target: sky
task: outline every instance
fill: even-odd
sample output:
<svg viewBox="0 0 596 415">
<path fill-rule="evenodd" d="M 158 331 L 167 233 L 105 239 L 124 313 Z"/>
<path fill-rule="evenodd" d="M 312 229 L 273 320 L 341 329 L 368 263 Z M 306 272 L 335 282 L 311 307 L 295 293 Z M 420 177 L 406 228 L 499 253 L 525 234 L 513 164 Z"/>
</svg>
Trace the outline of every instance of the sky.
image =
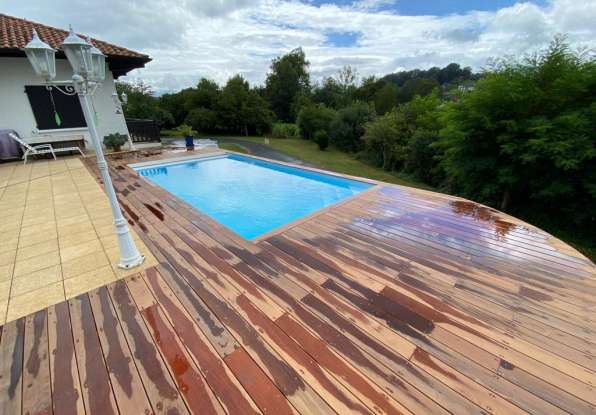
<svg viewBox="0 0 596 415">
<path fill-rule="evenodd" d="M 418 68 L 424 69 L 456 62 L 479 71 L 492 58 L 528 54 L 546 47 L 555 34 L 566 34 L 573 48 L 596 48 L 596 0 L 343 0 L 52 0 L 0 0 L 0 12 L 54 26 L 65 28 L 71 23 L 76 31 L 148 54 L 153 60 L 143 69 L 136 70 L 123 79 L 131 81 L 140 79 L 152 86 L 157 94 L 176 91 L 196 84 L 202 76 L 223 83 L 238 72 L 253 84 L 263 84 L 272 59 L 299 46 L 303 48 L 310 63 L 311 77 L 316 81 L 335 74 L 345 65 L 351 65 L 362 77 Z"/>
</svg>

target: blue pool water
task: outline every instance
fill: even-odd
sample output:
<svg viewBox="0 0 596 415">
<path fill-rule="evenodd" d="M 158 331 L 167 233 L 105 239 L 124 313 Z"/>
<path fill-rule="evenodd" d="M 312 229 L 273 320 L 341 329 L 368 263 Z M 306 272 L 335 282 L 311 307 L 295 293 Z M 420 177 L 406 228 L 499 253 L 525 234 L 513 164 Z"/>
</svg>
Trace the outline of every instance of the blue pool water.
<svg viewBox="0 0 596 415">
<path fill-rule="evenodd" d="M 228 227 L 246 239 L 253 239 L 272 230 L 360 192 L 372 186 L 371 184 L 255 159 L 236 155 L 226 155 L 175 163 L 135 168 L 141 175 Z"/>
</svg>

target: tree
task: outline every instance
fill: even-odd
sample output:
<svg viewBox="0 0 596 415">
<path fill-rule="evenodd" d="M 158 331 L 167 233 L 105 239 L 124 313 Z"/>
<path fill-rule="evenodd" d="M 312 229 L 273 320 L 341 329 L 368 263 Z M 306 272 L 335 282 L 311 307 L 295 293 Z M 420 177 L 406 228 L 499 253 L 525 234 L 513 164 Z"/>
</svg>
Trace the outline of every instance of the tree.
<svg viewBox="0 0 596 415">
<path fill-rule="evenodd" d="M 250 133 L 257 133 L 261 134 L 269 130 L 272 122 L 272 115 L 265 100 L 255 91 L 250 89 L 248 82 L 243 79 L 241 75 L 236 75 L 228 80 L 221 93 L 217 103 L 218 121 L 220 128 L 229 131 L 240 133 L 246 135 Z"/>
<path fill-rule="evenodd" d="M 450 104 L 445 108 L 444 119 L 445 125 L 438 146 L 442 153 L 442 165 L 450 178 L 451 190 L 511 212 L 535 216 L 539 213 L 550 218 L 559 218 L 564 225 L 574 224 L 594 235 L 596 216 L 596 63 L 594 56 L 571 51 L 563 38 L 556 38 L 546 51 L 521 61 L 502 61 L 477 82 L 474 90 L 462 95 L 459 102 Z"/>
<path fill-rule="evenodd" d="M 367 103 L 360 102 L 355 103 L 338 111 L 331 123 L 330 128 L 330 137 L 331 141 L 335 146 L 344 151 L 355 152 L 362 149 L 362 143 L 361 138 L 364 133 L 364 125 L 374 118 L 374 112 Z"/>
<path fill-rule="evenodd" d="M 410 102 L 398 106 L 388 113 L 372 122 L 366 124 L 364 137 L 365 151 L 369 158 L 387 170 L 406 169 L 420 177 L 427 175 L 423 170 L 435 170 L 433 156 L 427 157 L 428 153 L 422 154 L 420 147 L 422 139 L 426 140 L 434 135 L 436 141 L 440 126 L 438 118 L 438 108 L 440 103 L 437 94 L 424 97 L 417 96 Z M 426 160 L 419 158 L 425 156 Z"/>
<path fill-rule="evenodd" d="M 208 109 L 214 109 L 221 92 L 219 86 L 215 81 L 204 78 L 201 78 L 196 88 L 189 93 L 185 103 L 186 110 L 189 111 L 194 108 L 201 107 Z"/>
<path fill-rule="evenodd" d="M 188 115 L 186 119 L 186 123 L 190 125 L 195 130 L 199 132 L 213 132 L 217 130 L 218 113 L 214 110 L 202 107 L 198 107 L 191 110 Z"/>
<path fill-rule="evenodd" d="M 266 96 L 278 119 L 285 122 L 293 122 L 295 118 L 297 108 L 293 105 L 297 98 L 302 95 L 307 95 L 310 88 L 310 80 L 308 70 L 309 63 L 306 59 L 303 51 L 300 47 L 293 50 L 289 53 L 273 60 L 265 84 L 265 88 Z"/>
<path fill-rule="evenodd" d="M 416 96 L 425 96 L 429 94 L 439 86 L 438 82 L 432 79 L 417 78 L 406 81 L 402 87 L 398 89 L 397 96 L 397 101 L 401 103 L 409 102 Z"/>
<path fill-rule="evenodd" d="M 158 104 L 158 99 L 154 96 L 150 86 L 147 85 L 140 81 L 133 83 L 121 82 L 116 82 L 116 89 L 120 97 L 124 92 L 127 96 L 127 103 L 123 105 L 123 110 L 125 117 L 132 118 L 149 119 L 156 120 L 160 126 L 165 125 L 170 125 L 175 122 L 171 113 L 161 108 Z"/>
<path fill-rule="evenodd" d="M 317 85 L 313 88 L 312 97 L 312 101 L 318 104 L 322 104 L 329 108 L 334 108 L 336 109 L 341 107 L 343 103 L 343 90 L 334 77 L 328 77 L 323 80 L 321 86 Z"/>
<path fill-rule="evenodd" d="M 369 103 L 374 102 L 374 98 L 376 93 L 385 85 L 385 82 L 377 79 L 374 75 L 363 79 L 360 85 L 354 92 L 354 99 Z"/>
<path fill-rule="evenodd" d="M 387 83 L 382 87 L 375 93 L 374 98 L 375 109 L 377 113 L 383 115 L 389 111 L 397 105 L 397 95 L 398 89 L 395 85 L 390 83 Z"/>
<path fill-rule="evenodd" d="M 323 130 L 329 133 L 330 125 L 335 115 L 335 111 L 322 105 L 317 105 L 314 104 L 303 107 L 300 111 L 297 118 L 297 125 L 303 138 L 311 140 L 317 131 Z"/>
</svg>

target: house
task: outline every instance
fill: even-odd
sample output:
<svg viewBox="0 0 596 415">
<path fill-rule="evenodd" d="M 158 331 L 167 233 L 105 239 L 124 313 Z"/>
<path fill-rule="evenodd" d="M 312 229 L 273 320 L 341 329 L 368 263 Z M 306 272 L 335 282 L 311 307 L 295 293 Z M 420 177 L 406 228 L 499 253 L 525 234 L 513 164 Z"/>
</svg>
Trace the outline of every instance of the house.
<svg viewBox="0 0 596 415">
<path fill-rule="evenodd" d="M 0 129 L 13 129 L 28 142 L 54 142 L 71 138 L 75 140 L 84 138 L 86 147 L 92 147 L 86 125 L 77 96 L 65 95 L 54 89 L 44 87 L 42 79 L 37 77 L 22 48 L 31 40 L 33 29 L 37 31 L 39 38 L 56 50 L 56 80 L 69 80 L 72 75 L 72 69 L 60 47 L 62 42 L 69 33 L 65 30 L 6 15 L 0 13 Z M 106 77 L 104 82 L 96 91 L 93 97 L 94 106 L 97 113 L 98 128 L 100 137 L 113 133 L 129 134 L 116 93 L 114 80 L 137 68 L 143 68 L 151 59 L 146 55 L 96 39 L 90 40 L 106 57 Z"/>
</svg>

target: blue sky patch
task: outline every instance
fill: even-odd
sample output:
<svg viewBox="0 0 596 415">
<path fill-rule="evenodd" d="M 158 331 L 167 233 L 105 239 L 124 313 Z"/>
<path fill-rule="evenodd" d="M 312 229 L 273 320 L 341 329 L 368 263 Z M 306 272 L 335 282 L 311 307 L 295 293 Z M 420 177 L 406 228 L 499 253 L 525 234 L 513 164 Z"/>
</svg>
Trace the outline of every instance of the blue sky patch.
<svg viewBox="0 0 596 415">
<path fill-rule="evenodd" d="M 359 37 L 359 33 L 355 32 L 326 32 L 326 39 L 327 37 L 326 44 L 336 47 L 350 47 L 355 46 L 357 42 Z"/>
</svg>

